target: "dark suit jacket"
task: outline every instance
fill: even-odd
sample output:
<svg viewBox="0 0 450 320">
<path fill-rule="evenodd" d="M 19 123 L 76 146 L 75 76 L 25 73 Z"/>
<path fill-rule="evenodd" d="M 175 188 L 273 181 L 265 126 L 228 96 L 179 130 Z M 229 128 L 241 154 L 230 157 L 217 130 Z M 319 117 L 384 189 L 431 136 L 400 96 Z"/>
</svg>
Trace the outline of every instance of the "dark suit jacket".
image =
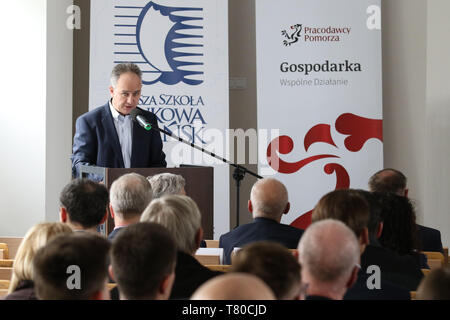
<svg viewBox="0 0 450 320">
<path fill-rule="evenodd" d="M 348 290 L 344 296 L 344 300 L 410 300 L 410 292 L 405 288 L 396 285 L 385 280 L 381 270 L 380 289 L 369 289 L 367 285 L 367 281 L 372 274 L 367 274 L 365 269 L 361 269 L 358 274 L 357 282 Z M 370 279 L 370 284 L 373 281 Z"/>
<path fill-rule="evenodd" d="M 72 173 L 74 177 L 79 177 L 78 165 L 83 164 L 97 165 L 101 167 L 118 168 L 124 168 L 124 163 L 120 144 L 108 102 L 103 106 L 86 113 L 79 117 L 76 122 L 76 132 L 74 138 L 72 159 Z M 148 131 L 141 127 L 137 123 L 133 122 L 132 143 L 131 164 L 131 168 L 157 167 L 166 167 L 165 155 L 162 150 L 162 140 L 159 132 L 152 130 Z M 157 121 L 156 117 L 153 113 L 143 110 L 144 115 L 153 126 L 157 126 Z"/>
<path fill-rule="evenodd" d="M 177 261 L 175 271 L 175 279 L 169 299 L 188 300 L 190 297 L 198 287 L 208 280 L 218 275 L 223 274 L 224 273 L 213 271 L 202 265 L 191 255 L 178 251 L 177 256 Z"/>
<path fill-rule="evenodd" d="M 256 218 L 253 222 L 248 224 L 242 225 L 231 231 L 221 236 L 219 240 L 219 247 L 224 248 L 224 264 L 231 264 L 231 254 L 234 247 L 241 247 L 249 243 L 260 241 L 270 241 L 277 242 L 291 249 L 297 248 L 300 239 L 303 233 L 303 230 L 287 225 L 278 223 L 278 222 L 271 219 L 263 218 Z"/>
<path fill-rule="evenodd" d="M 31 281 L 21 281 L 18 285 L 15 291 L 9 294 L 5 297 L 4 296 L 4 300 L 37 300 L 37 299 L 34 288 L 34 283 Z"/>
<path fill-rule="evenodd" d="M 120 228 L 115 228 L 108 236 L 108 240 L 110 241 L 114 241 L 113 240 L 120 232 L 126 228 L 127 227 L 118 227 Z"/>
<path fill-rule="evenodd" d="M 441 235 L 440 231 L 435 229 L 420 225 L 417 225 L 418 229 L 419 247 L 421 252 L 422 251 L 432 251 L 439 252 L 443 253 L 443 248 L 441 239 Z"/>
<path fill-rule="evenodd" d="M 391 282 L 391 283 L 402 287 L 410 291 L 415 291 L 423 278 L 423 274 L 420 267 L 418 258 L 410 255 L 399 255 L 393 251 L 376 245 L 368 245 L 363 253 L 361 257 L 361 266 L 364 271 L 371 265 L 376 265 L 380 267 L 382 279 Z"/>
</svg>

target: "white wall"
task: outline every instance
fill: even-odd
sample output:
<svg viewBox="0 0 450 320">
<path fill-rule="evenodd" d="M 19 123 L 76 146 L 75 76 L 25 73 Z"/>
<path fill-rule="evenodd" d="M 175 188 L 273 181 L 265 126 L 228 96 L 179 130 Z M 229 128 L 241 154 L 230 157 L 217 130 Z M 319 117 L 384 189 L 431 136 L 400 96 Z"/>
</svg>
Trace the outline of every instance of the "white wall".
<svg viewBox="0 0 450 320">
<path fill-rule="evenodd" d="M 5 236 L 23 236 L 28 229 L 37 222 L 56 219 L 56 207 L 58 195 L 56 189 L 70 178 L 70 162 L 67 170 L 67 148 L 71 143 L 71 102 L 71 77 L 72 44 L 71 35 L 65 27 L 67 0 L 15 0 L 0 2 L 0 28 L 2 32 L 2 49 L 0 53 L 3 75 L 0 79 L 0 92 L 3 115 L 0 119 L 0 149 L 3 157 L 0 167 L 0 235 Z M 64 121 L 62 125 L 56 124 L 59 120 Z"/>
<path fill-rule="evenodd" d="M 450 246 L 450 216 L 448 212 L 450 205 L 450 198 L 448 194 L 450 185 L 450 169 L 447 164 L 450 157 L 450 146 L 448 142 L 450 135 L 450 91 L 448 77 L 450 73 L 450 21 L 446 15 L 450 8 L 449 0 L 402 0 L 388 1 L 384 0 L 383 5 L 383 71 L 384 154 L 385 166 L 399 169 L 407 175 L 411 198 L 416 201 L 418 222 L 440 230 L 444 246 Z"/>
<path fill-rule="evenodd" d="M 73 31 L 65 26 L 69 15 L 65 11 L 72 4 L 73 0 L 47 0 L 47 79 L 46 142 L 46 179 L 45 188 L 46 192 L 45 207 L 45 213 L 46 221 L 59 221 L 59 194 L 62 189 L 71 179 L 71 163 L 70 159 L 72 144 L 72 96 L 73 74 Z"/>
<path fill-rule="evenodd" d="M 427 75 L 426 98 L 426 112 L 424 122 L 426 129 L 426 143 L 424 151 L 425 163 L 426 163 L 423 178 L 425 182 L 425 208 L 423 215 L 425 224 L 435 227 L 441 230 L 443 241 L 446 246 L 450 246 L 450 161 L 450 83 L 449 79 L 450 71 L 450 21 L 448 17 L 450 10 L 450 0 L 429 0 L 427 10 Z"/>
</svg>

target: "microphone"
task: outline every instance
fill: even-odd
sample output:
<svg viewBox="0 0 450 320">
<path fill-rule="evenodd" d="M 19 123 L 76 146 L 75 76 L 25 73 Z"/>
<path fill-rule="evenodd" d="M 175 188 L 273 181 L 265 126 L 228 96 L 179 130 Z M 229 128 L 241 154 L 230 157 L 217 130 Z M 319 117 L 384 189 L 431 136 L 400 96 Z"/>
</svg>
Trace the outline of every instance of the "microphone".
<svg viewBox="0 0 450 320">
<path fill-rule="evenodd" d="M 141 110 L 142 109 L 136 108 L 131 111 L 130 114 L 132 118 L 132 120 L 136 122 L 141 126 L 148 131 L 152 130 L 152 126 L 144 116 Z"/>
</svg>

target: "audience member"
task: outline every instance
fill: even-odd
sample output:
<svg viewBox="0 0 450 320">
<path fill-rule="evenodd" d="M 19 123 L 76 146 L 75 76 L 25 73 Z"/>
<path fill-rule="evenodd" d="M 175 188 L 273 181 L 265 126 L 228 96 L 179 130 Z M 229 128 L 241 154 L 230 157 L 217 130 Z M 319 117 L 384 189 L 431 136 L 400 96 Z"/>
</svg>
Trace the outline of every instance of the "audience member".
<svg viewBox="0 0 450 320">
<path fill-rule="evenodd" d="M 219 240 L 219 247 L 224 248 L 224 264 L 231 264 L 231 253 L 235 247 L 241 247 L 249 243 L 259 241 L 268 241 L 277 242 L 291 249 L 296 248 L 303 231 L 294 227 L 280 223 L 283 214 L 287 214 L 290 208 L 290 204 L 288 200 L 288 193 L 286 187 L 276 179 L 267 178 L 258 181 L 253 185 L 248 203 L 248 209 L 253 215 L 254 221 L 248 224 L 242 225 L 231 231 L 221 236 Z"/>
<path fill-rule="evenodd" d="M 405 298 L 410 299 L 409 291 L 415 291 L 423 276 L 422 272 L 413 257 L 407 256 L 401 256 L 397 253 L 387 248 L 381 246 L 378 240 L 383 230 L 382 209 L 379 199 L 385 195 L 385 193 L 373 192 L 373 193 L 362 190 L 358 190 L 367 201 L 370 208 L 370 217 L 368 227 L 370 244 L 367 245 L 361 257 L 361 264 L 362 270 L 366 270 L 370 265 L 377 265 L 380 269 L 382 279 L 386 280 L 392 283 L 407 289 L 404 293 Z M 386 286 L 381 286 L 383 291 L 386 291 Z M 349 295 L 352 293 L 353 289 L 349 291 Z M 392 300 L 396 297 L 391 297 L 388 299 Z"/>
<path fill-rule="evenodd" d="M 298 245 L 299 257 L 299 261 L 301 265 L 301 270 L 302 281 L 308 286 L 306 300 L 342 300 L 346 292 L 356 281 L 359 268 L 360 249 L 359 244 L 355 235 L 344 223 L 336 220 L 327 219 L 312 224 L 307 228 Z"/>
<path fill-rule="evenodd" d="M 275 296 L 269 287 L 262 280 L 255 276 L 247 273 L 228 273 L 211 279 L 199 287 L 194 293 L 191 298 L 191 300 L 275 300 Z"/>
<path fill-rule="evenodd" d="M 125 229 L 118 235 L 113 243 L 111 251 L 111 262 L 110 272 L 113 278 L 117 281 L 121 300 L 168 300 L 175 277 L 176 253 L 176 246 L 172 236 L 166 228 L 159 224 L 146 222 L 131 225 Z"/>
<path fill-rule="evenodd" d="M 434 269 L 424 278 L 418 288 L 417 292 L 416 299 L 421 300 L 450 300 L 450 269 L 446 267 Z"/>
<path fill-rule="evenodd" d="M 255 242 L 245 246 L 239 250 L 233 260 L 233 264 L 231 270 L 233 272 L 240 272 L 253 274 L 263 280 L 272 290 L 277 300 L 301 300 L 301 283 L 300 266 L 297 260 L 291 252 L 282 245 L 274 242 Z"/>
<path fill-rule="evenodd" d="M 184 190 L 185 184 L 185 179 L 180 175 L 168 173 L 155 174 L 157 175 L 146 177 L 150 183 L 152 187 L 154 198 L 159 198 L 166 195 L 186 195 L 185 188 Z"/>
<path fill-rule="evenodd" d="M 400 196 L 408 197 L 407 178 L 402 172 L 394 169 L 384 169 L 375 173 L 369 180 L 369 190 L 373 192 L 387 192 L 394 193 Z M 434 251 L 443 253 L 443 249 L 440 231 L 435 229 L 417 224 L 419 251 Z"/>
<path fill-rule="evenodd" d="M 108 239 L 111 240 L 124 228 L 131 224 L 139 222 L 142 213 L 151 201 L 153 196 L 151 185 L 145 177 L 136 173 L 129 173 L 120 177 L 112 183 L 110 190 L 110 212 L 111 216 L 114 220 L 115 229 L 109 234 Z"/>
<path fill-rule="evenodd" d="M 346 189 L 341 189 L 330 192 L 322 197 L 314 209 L 312 215 L 312 222 L 327 219 L 335 219 L 342 222 L 354 232 L 359 242 L 361 255 L 365 251 L 369 243 L 368 227 L 370 212 L 368 203 L 358 190 Z M 357 280 L 353 287 L 348 290 L 345 299 L 377 300 L 382 299 L 409 299 L 409 292 L 405 289 L 388 282 L 382 277 L 380 281 L 381 289 L 373 290 L 369 289 L 367 284 L 370 274 L 365 268 L 359 271 Z"/>
<path fill-rule="evenodd" d="M 55 223 L 39 223 L 28 230 L 17 251 L 13 265 L 13 272 L 8 293 L 4 300 L 37 300 L 34 287 L 34 279 L 33 260 L 38 250 L 43 247 L 53 238 L 58 235 L 73 233 L 71 228 L 65 224 L 57 222 Z"/>
<path fill-rule="evenodd" d="M 201 214 L 195 202 L 187 196 L 171 195 L 153 200 L 145 210 L 141 218 L 141 222 L 153 222 L 158 223 L 167 228 L 174 238 L 177 246 L 177 262 L 175 272 L 175 281 L 172 290 L 170 299 L 188 299 L 197 288 L 203 283 L 213 277 L 222 273 L 210 270 L 199 263 L 194 256 L 198 248 L 203 236 L 203 230 L 201 226 Z"/>
<path fill-rule="evenodd" d="M 108 257 L 110 245 L 106 239 L 97 235 L 89 233 L 74 233 L 76 234 L 58 236 L 53 239 L 44 247 L 37 252 L 34 260 L 35 282 L 36 295 L 41 300 L 109 300 L 109 294 L 107 285 L 108 279 Z"/>
<path fill-rule="evenodd" d="M 379 239 L 381 245 L 401 255 L 408 255 L 414 257 L 415 261 L 419 268 L 429 268 L 427 264 L 427 259 L 425 255 L 418 252 L 417 231 L 415 220 L 415 215 L 414 208 L 411 202 L 408 198 L 391 193 L 387 193 L 379 199 L 382 208 L 383 224 L 383 230 Z"/>
<path fill-rule="evenodd" d="M 151 176 L 146 177 L 151 184 L 155 200 L 156 199 L 166 195 L 186 195 L 185 187 L 186 183 L 184 178 L 180 175 L 169 173 L 162 173 Z M 200 244 L 200 247 L 206 247 L 206 243 L 203 239 Z"/>
<path fill-rule="evenodd" d="M 85 178 L 83 179 L 75 179 L 73 180 L 65 186 L 60 195 L 60 218 L 63 223 L 67 223 L 74 231 L 86 231 L 97 232 L 97 226 L 98 226 L 104 223 L 107 217 L 107 209 L 109 201 L 108 191 L 104 185 L 92 181 Z"/>
</svg>

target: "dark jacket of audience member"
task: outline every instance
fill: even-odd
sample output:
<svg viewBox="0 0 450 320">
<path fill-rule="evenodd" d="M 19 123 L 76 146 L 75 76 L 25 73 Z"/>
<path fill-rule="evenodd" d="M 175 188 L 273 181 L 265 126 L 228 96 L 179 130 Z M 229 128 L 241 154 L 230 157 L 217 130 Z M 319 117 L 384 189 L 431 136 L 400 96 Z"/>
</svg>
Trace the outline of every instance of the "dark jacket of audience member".
<svg viewBox="0 0 450 320">
<path fill-rule="evenodd" d="M 231 264 L 231 254 L 234 248 L 243 246 L 252 242 L 261 241 L 270 241 L 280 243 L 288 248 L 295 249 L 304 231 L 291 226 L 280 223 L 283 215 L 288 213 L 290 209 L 290 204 L 288 198 L 288 192 L 285 186 L 276 179 L 268 178 L 258 181 L 253 185 L 248 203 L 248 210 L 252 213 L 254 220 L 252 223 L 242 225 L 231 231 L 221 236 L 219 240 L 219 247 L 224 248 L 224 264 Z"/>
</svg>

